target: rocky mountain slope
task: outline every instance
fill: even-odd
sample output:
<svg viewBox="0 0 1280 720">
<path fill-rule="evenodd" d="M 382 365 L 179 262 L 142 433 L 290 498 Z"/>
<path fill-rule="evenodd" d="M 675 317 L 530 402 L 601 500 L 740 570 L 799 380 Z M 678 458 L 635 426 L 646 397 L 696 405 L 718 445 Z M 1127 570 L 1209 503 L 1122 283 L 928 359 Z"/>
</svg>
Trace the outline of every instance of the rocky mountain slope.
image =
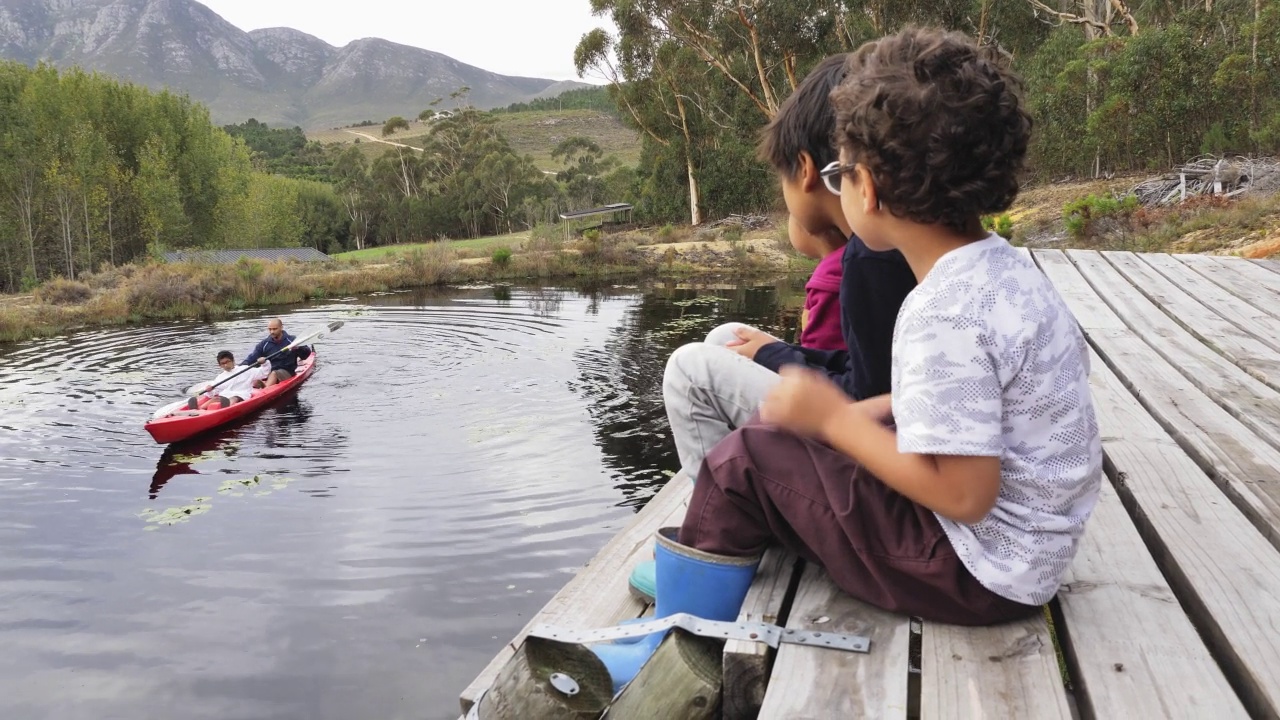
<svg viewBox="0 0 1280 720">
<path fill-rule="evenodd" d="M 446 55 L 373 38 L 359 39 L 339 48 L 298 30 L 277 28 L 244 32 L 195 0 L 0 0 L 0 57 L 30 64 L 45 60 L 59 67 L 78 66 L 156 88 L 169 87 L 208 105 L 217 122 L 237 122 L 253 117 L 272 125 L 297 125 L 311 129 L 402 115 L 412 117 L 439 97 L 448 108 L 450 94 L 466 85 L 471 103 L 483 108 L 502 106 L 565 90 L 582 84 L 501 75 L 456 61 Z"/>
</svg>

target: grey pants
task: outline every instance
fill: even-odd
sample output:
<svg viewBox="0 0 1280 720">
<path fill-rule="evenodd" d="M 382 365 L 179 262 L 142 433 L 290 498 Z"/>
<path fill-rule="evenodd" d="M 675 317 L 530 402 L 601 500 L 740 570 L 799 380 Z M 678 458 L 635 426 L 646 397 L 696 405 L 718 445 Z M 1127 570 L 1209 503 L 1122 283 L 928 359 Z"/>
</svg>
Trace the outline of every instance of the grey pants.
<svg viewBox="0 0 1280 720">
<path fill-rule="evenodd" d="M 704 342 L 684 345 L 671 354 L 666 366 L 663 384 L 664 402 L 682 469 L 691 478 L 696 478 L 703 460 L 712 449 L 735 429 L 744 426 L 755 413 L 768 393 L 780 380 L 779 375 L 741 356 L 724 346 L 735 338 L 734 328 L 743 326 L 739 323 L 728 323 L 711 331 Z"/>
</svg>

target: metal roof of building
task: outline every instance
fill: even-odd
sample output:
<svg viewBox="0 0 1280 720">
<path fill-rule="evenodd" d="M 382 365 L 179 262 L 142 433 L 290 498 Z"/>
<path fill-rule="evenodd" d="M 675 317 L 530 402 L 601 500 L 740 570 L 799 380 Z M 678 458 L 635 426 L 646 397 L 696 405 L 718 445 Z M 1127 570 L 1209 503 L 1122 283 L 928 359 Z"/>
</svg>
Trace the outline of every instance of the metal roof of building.
<svg viewBox="0 0 1280 720">
<path fill-rule="evenodd" d="M 163 255 L 165 262 L 205 262 L 219 264 L 233 264 L 244 258 L 268 261 L 295 260 L 307 262 L 328 261 L 331 257 L 311 247 L 295 248 L 230 249 L 224 250 L 199 250 L 168 252 Z"/>
<path fill-rule="evenodd" d="M 559 214 L 560 219 L 574 219 L 631 210 L 633 206 L 627 203 L 615 203 L 600 207 L 586 210 L 575 211 Z"/>
</svg>

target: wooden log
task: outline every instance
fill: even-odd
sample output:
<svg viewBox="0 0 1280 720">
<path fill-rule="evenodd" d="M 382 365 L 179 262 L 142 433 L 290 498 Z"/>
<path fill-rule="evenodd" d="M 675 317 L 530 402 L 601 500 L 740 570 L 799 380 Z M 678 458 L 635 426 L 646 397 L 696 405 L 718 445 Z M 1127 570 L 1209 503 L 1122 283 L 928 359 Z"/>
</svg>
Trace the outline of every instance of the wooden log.
<svg viewBox="0 0 1280 720">
<path fill-rule="evenodd" d="M 606 720 L 649 720 L 657 718 L 679 718 L 683 720 L 701 720 L 719 717 L 722 680 L 721 657 L 724 641 L 695 635 L 675 627 L 632 681 L 623 690 L 605 714 Z"/>
<path fill-rule="evenodd" d="M 645 605 L 630 595 L 627 579 L 634 564 L 653 558 L 653 533 L 660 527 L 674 521 L 677 525 L 694 486 L 683 473 L 676 475 L 636 516 L 628 527 L 617 535 L 527 623 L 511 642 L 501 648 L 491 662 L 461 694 L 460 701 L 463 713 L 469 711 L 476 698 L 487 688 L 532 627 L 542 623 L 577 628 L 609 627 L 624 619 L 638 617 L 645 611 Z"/>
<path fill-rule="evenodd" d="M 725 720 L 754 719 L 759 713 L 768 684 L 770 665 L 775 652 L 766 643 L 731 639 L 725 643 L 723 661 L 723 716 Z M 779 548 L 771 548 L 765 553 L 739 615 L 739 622 L 778 624 L 793 587 L 793 580 L 800 567 L 796 556 Z"/>
<path fill-rule="evenodd" d="M 499 673 L 492 686 L 481 698 L 478 710 L 479 720 L 585 720 L 598 718 L 607 707 L 612 696 L 612 683 L 607 669 L 601 660 L 585 646 L 529 636 Z M 570 677 L 577 687 L 568 692 L 556 687 L 551 678 L 556 674 Z"/>
</svg>

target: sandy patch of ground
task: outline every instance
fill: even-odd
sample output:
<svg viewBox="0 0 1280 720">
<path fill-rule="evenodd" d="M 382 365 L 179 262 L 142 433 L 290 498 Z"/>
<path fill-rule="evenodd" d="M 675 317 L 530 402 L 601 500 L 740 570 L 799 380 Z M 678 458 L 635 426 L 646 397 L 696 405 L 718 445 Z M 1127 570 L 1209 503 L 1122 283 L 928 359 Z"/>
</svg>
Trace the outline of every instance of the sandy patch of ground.
<svg viewBox="0 0 1280 720">
<path fill-rule="evenodd" d="M 794 255 L 783 251 L 777 240 L 770 238 L 745 238 L 737 241 L 718 240 L 700 241 L 689 241 L 643 245 L 637 247 L 637 250 L 665 259 L 670 258 L 676 261 L 698 266 L 723 266 L 745 256 L 757 263 L 771 265 L 783 268 L 788 267 Z"/>
</svg>

